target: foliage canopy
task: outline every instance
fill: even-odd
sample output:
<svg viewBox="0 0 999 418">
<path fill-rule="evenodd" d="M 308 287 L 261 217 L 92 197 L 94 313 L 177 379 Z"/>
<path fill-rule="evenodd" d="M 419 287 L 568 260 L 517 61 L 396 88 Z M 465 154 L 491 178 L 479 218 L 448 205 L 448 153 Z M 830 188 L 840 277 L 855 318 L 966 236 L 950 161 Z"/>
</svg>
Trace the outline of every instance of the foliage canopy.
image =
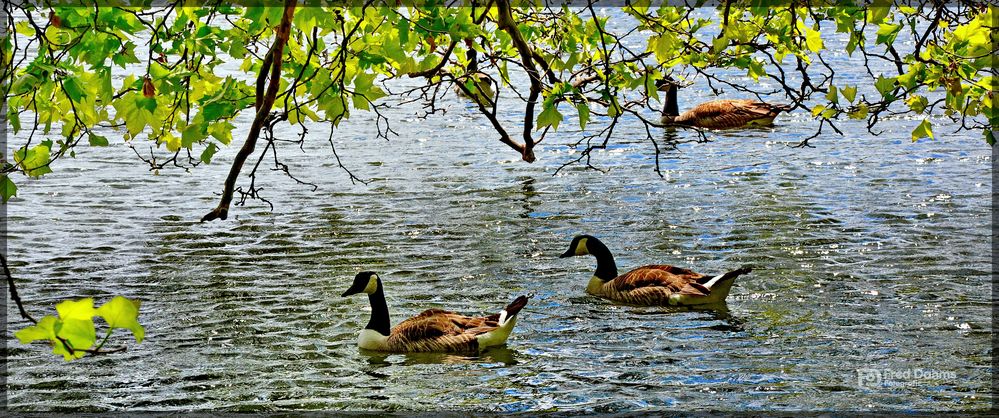
<svg viewBox="0 0 999 418">
<path fill-rule="evenodd" d="M 225 218 L 233 193 L 242 201 L 259 196 L 252 182 L 263 158 L 272 154 L 275 167 L 292 176 L 279 158 L 272 128 L 278 124 L 296 125 L 301 134 L 294 142 L 307 141 L 309 128 L 325 123 L 334 126 L 360 111 L 375 113 L 380 137 L 393 135 L 392 122 L 382 114 L 391 95 L 403 104 L 419 102 L 428 116 L 440 111 L 436 101 L 454 88 L 483 98 L 476 107 L 504 144 L 529 162 L 535 161 L 534 147 L 552 131 L 570 126 L 584 131 L 573 145 L 584 148 L 575 161 L 590 165 L 591 151 L 606 147 L 621 121 L 643 123 L 657 157 L 663 140 L 652 133 L 658 126 L 656 81 L 671 73 L 706 82 L 716 93 L 730 88 L 740 95 L 787 102 L 816 119 L 816 136 L 845 118 L 864 119 L 873 133 L 882 119 L 904 115 L 916 116 L 911 139 L 933 138 L 933 120 L 947 120 L 958 130 L 981 131 L 988 144 L 993 144 L 994 25 L 996 9 L 983 1 L 943 5 L 937 2 L 864 6 L 843 2 L 729 1 L 705 9 L 638 0 L 615 11 L 582 2 L 559 6 L 503 0 L 427 1 L 408 6 L 382 1 L 280 3 L 211 1 L 192 3 L 177 0 L 153 6 L 127 7 L 108 1 L 82 6 L 4 2 L 8 30 L 2 39 L 2 87 L 8 125 L 23 141 L 11 145 L 14 157 L 0 168 L 0 193 L 5 201 L 18 192 L 14 173 L 35 177 L 51 172 L 52 163 L 82 146 L 106 146 L 121 138 L 153 169 L 210 163 L 215 153 L 238 137 L 246 137 L 225 185 L 222 203 L 204 219 Z M 869 78 L 858 82 L 837 77 L 836 68 L 825 59 L 833 36 L 844 37 L 851 62 L 863 62 Z M 245 159 L 256 156 L 248 187 L 235 185 Z M 391 79 L 418 78 L 420 87 L 391 92 Z M 475 74 L 485 74 L 497 87 L 493 96 L 482 94 Z M 256 114 L 253 127 L 237 126 L 233 119 L 247 110 Z M 524 118 L 516 125 L 504 124 L 498 112 L 522 112 Z M 767 83 L 739 84 L 733 74 Z M 262 133 L 264 150 L 253 148 Z"/>
</svg>

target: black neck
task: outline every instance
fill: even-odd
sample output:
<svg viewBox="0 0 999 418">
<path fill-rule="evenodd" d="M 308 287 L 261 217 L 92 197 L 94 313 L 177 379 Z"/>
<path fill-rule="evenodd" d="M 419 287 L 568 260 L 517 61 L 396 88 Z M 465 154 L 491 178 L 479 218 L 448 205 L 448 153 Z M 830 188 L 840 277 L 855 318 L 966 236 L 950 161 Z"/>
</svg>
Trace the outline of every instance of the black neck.
<svg viewBox="0 0 999 418">
<path fill-rule="evenodd" d="M 369 302 L 371 306 L 371 316 L 369 321 L 365 328 L 374 330 L 387 337 L 390 333 L 390 325 L 389 312 L 387 306 L 380 279 L 375 279 L 378 281 L 376 291 L 369 295 Z"/>
<path fill-rule="evenodd" d="M 611 280 L 617 277 L 618 273 L 615 261 L 609 249 L 601 242 L 594 238 L 589 238 L 587 242 L 587 248 L 590 254 L 597 258 L 597 268 L 594 275 L 600 279 L 606 281 Z"/>
<path fill-rule="evenodd" d="M 666 99 L 663 110 L 663 115 L 668 116 L 678 116 L 679 114 L 678 110 L 677 93 L 678 88 L 675 86 L 671 86 L 666 93 L 667 98 Z"/>
</svg>

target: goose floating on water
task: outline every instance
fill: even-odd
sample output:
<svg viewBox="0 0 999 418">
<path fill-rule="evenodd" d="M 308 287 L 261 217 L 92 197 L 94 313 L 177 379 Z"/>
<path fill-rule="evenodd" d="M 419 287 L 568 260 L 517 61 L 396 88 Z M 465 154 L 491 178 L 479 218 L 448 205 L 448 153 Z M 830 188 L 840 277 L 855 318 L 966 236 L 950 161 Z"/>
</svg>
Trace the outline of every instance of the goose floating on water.
<svg viewBox="0 0 999 418">
<path fill-rule="evenodd" d="M 691 126 L 710 129 L 722 129 L 763 126 L 770 126 L 781 111 L 787 112 L 791 110 L 791 105 L 773 104 L 747 99 L 730 99 L 716 100 L 702 103 L 682 113 L 678 111 L 677 91 L 680 85 L 671 79 L 657 81 L 658 90 L 666 93 L 666 98 L 660 122 L 665 125 L 678 125 Z"/>
<path fill-rule="evenodd" d="M 716 276 L 709 276 L 681 268 L 668 265 L 648 265 L 634 269 L 618 276 L 617 266 L 609 249 L 598 239 L 589 235 L 580 235 L 573 238 L 568 250 L 560 258 L 575 256 L 592 255 L 597 258 L 597 268 L 586 289 L 587 293 L 615 301 L 637 305 L 659 306 L 682 305 L 700 305 L 724 302 L 736 278 L 751 271 L 751 267 L 744 267 Z"/>
<path fill-rule="evenodd" d="M 520 296 L 499 313 L 484 317 L 470 317 L 438 309 L 429 309 L 390 328 L 389 314 L 381 281 L 377 274 L 367 271 L 356 274 L 351 287 L 341 295 L 344 297 L 360 293 L 367 293 L 372 310 L 368 325 L 359 333 L 358 346 L 363 349 L 394 352 L 478 352 L 488 347 L 504 344 L 513 330 L 516 322 L 516 316 L 527 303 L 528 296 Z"/>
</svg>

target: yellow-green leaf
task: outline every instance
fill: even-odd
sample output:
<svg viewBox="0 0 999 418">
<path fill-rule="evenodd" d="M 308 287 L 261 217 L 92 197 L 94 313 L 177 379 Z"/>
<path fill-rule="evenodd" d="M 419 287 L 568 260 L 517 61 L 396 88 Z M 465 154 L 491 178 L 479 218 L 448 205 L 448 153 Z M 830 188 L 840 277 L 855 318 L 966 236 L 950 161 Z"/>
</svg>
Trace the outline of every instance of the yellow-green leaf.
<svg viewBox="0 0 999 418">
<path fill-rule="evenodd" d="M 888 14 L 890 10 L 890 5 L 870 5 L 867 10 L 867 21 L 870 23 L 877 24 L 881 23 Z"/>
<path fill-rule="evenodd" d="M 820 32 L 806 27 L 806 44 L 809 50 L 816 53 L 823 49 L 824 44 L 823 43 Z"/>
<path fill-rule="evenodd" d="M 862 119 L 866 118 L 869 112 L 869 107 L 865 104 L 860 104 L 853 110 L 848 113 L 848 116 L 852 119 Z"/>
<path fill-rule="evenodd" d="M 63 355 L 66 361 L 82 357 L 86 354 L 83 350 L 90 349 L 96 341 L 96 332 L 92 318 L 83 319 L 74 317 L 55 322 L 56 335 L 63 340 L 58 341 L 54 344 L 53 353 Z M 72 349 L 72 352 L 64 346 L 67 342 Z"/>
<path fill-rule="evenodd" d="M 838 90 L 836 86 L 831 85 L 826 96 L 827 100 L 828 100 L 833 103 L 838 103 L 839 101 Z"/>
<path fill-rule="evenodd" d="M 58 320 L 53 316 L 45 316 L 39 320 L 37 324 L 17 331 L 14 335 L 23 344 L 27 344 L 34 341 L 41 340 L 55 340 L 55 332 L 54 327 Z"/>
<path fill-rule="evenodd" d="M 63 301 L 56 305 L 56 309 L 59 314 L 59 317 L 64 320 L 69 319 L 82 319 L 91 320 L 96 313 L 95 309 L 93 307 L 93 298 L 84 298 L 75 301 L 69 300 Z"/>
<path fill-rule="evenodd" d="M 912 132 L 912 141 L 915 142 L 919 139 L 927 137 L 933 139 L 932 126 L 928 119 L 924 119 Z"/>
<path fill-rule="evenodd" d="M 846 99 L 850 101 L 851 103 L 854 102 L 856 96 L 857 90 L 856 86 L 847 86 L 840 88 L 840 91 Z"/>
<path fill-rule="evenodd" d="M 141 343 L 144 337 L 144 329 L 137 319 L 141 301 L 128 299 L 121 296 L 116 296 L 96 310 L 98 315 L 101 316 L 108 324 L 112 328 L 127 329 L 131 331 L 135 337 L 137 343 Z"/>
<path fill-rule="evenodd" d="M 926 97 L 919 95 L 912 95 L 905 101 L 911 110 L 917 113 L 922 113 L 928 105 L 928 100 Z"/>
</svg>

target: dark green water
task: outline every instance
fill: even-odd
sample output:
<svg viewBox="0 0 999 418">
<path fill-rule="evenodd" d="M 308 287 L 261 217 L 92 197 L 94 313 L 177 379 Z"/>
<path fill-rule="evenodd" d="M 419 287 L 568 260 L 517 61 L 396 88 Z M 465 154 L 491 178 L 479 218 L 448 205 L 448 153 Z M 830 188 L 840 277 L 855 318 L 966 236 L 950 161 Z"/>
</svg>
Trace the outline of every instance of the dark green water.
<svg viewBox="0 0 999 418">
<path fill-rule="evenodd" d="M 804 149 L 788 147 L 813 133 L 814 123 L 804 114 L 783 115 L 774 129 L 712 134 L 713 143 L 684 145 L 661 156 L 664 179 L 653 172 L 651 147 L 633 122 L 594 161 L 606 174 L 575 167 L 553 176 L 555 169 L 576 155 L 565 145 L 578 139 L 572 131 L 545 139 L 532 166 L 499 144 L 485 122 L 453 97 L 448 114 L 423 120 L 410 117 L 416 108 L 392 110 L 400 136 L 389 142 L 373 139 L 373 118 L 359 112 L 334 136 L 344 163 L 371 184 L 353 186 L 328 149 L 326 127 L 313 127 L 304 155 L 291 145 L 281 150 L 297 175 L 321 186 L 315 193 L 272 172 L 263 173 L 264 193 L 276 205 L 273 214 L 259 201 L 233 210 L 229 221 L 201 224 L 196 221 L 212 206 L 235 149 L 223 149 L 211 166 L 151 174 L 120 144 L 104 149 L 85 148 L 39 181 L 21 181 L 20 197 L 9 205 L 10 257 L 28 307 L 39 317 L 62 299 L 91 296 L 99 303 L 116 294 L 140 299 L 147 338 L 124 353 L 64 363 L 42 345 L 20 346 L 11 334 L 26 325 L 8 305 L 8 392 L 10 407 L 19 410 L 218 410 L 257 411 L 304 409 L 575 411 L 790 409 L 966 409 L 990 406 L 990 151 L 976 135 L 951 135 L 945 120 L 935 140 L 909 143 L 914 120 L 886 120 L 881 137 L 870 136 L 861 123 L 842 123 L 846 136 L 824 135 Z M 476 357 L 440 355 L 365 355 L 356 348 L 356 334 L 368 319 L 365 299 L 339 297 L 359 270 L 376 270 L 383 278 L 394 323 L 431 306 L 471 313 L 494 313 L 518 294 L 535 293 L 507 346 Z M 669 263 L 712 273 L 749 263 L 758 268 L 736 284 L 725 310 L 689 311 L 617 306 L 583 294 L 595 263 L 590 259 L 557 259 L 575 233 L 597 234 L 614 252 L 622 270 L 646 263 Z M 909 371 L 910 377 L 862 383 L 866 368 L 887 375 Z M 708 99 L 703 90 L 692 89 L 680 107 Z M 514 110 L 506 116 L 512 125 L 520 117 Z"/>
</svg>

